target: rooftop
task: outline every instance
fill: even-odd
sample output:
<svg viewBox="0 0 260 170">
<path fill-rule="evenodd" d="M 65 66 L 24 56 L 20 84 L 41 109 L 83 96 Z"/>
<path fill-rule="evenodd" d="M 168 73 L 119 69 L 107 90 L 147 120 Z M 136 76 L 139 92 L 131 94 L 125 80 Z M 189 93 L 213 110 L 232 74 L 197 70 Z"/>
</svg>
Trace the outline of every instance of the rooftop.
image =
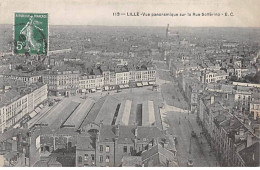
<svg viewBox="0 0 260 170">
<path fill-rule="evenodd" d="M 141 167 L 142 165 L 142 157 L 140 156 L 123 156 L 122 161 L 122 167 Z"/>
<path fill-rule="evenodd" d="M 0 107 L 7 105 L 12 102 L 25 95 L 29 93 L 30 93 L 38 88 L 39 88 L 45 84 L 38 83 L 29 85 L 25 85 L 25 84 L 17 80 L 13 80 L 3 81 L 0 80 L 0 85 L 3 87 L 7 87 L 8 85 L 8 88 L 4 88 L 0 94 Z"/>
<path fill-rule="evenodd" d="M 252 145 L 244 149 L 239 152 L 240 156 L 241 156 L 245 163 L 245 166 L 254 167 L 259 167 L 260 165 L 260 153 L 259 155 L 260 150 L 259 146 L 259 142 L 257 142 Z"/>
<path fill-rule="evenodd" d="M 92 140 L 90 136 L 78 136 L 77 139 L 77 144 L 76 149 L 79 150 L 91 150 L 89 151 L 95 150 L 95 146 L 93 145 L 95 145 L 93 140 Z"/>
<path fill-rule="evenodd" d="M 150 161 L 151 160 L 152 160 L 152 166 L 174 166 L 178 165 L 174 162 L 176 161 L 173 152 L 170 151 L 165 148 L 161 145 L 160 144 L 156 144 L 151 148 L 146 151 L 143 152 L 141 156 L 142 156 L 142 161 L 147 161 L 148 159 L 148 165 Z M 155 158 L 155 155 L 159 155 L 157 156 Z M 165 161 L 168 160 L 169 162 Z M 158 160 L 153 160 L 156 159 Z M 150 159 L 151 157 L 152 159 Z M 148 166 L 147 164 L 146 166 Z"/>
</svg>

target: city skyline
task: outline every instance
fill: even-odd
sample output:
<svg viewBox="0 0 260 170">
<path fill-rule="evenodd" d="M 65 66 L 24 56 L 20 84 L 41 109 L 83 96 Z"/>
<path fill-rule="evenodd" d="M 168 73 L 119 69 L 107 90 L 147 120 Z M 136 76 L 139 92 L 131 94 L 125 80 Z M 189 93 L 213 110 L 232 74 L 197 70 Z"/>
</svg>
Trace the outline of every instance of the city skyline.
<svg viewBox="0 0 260 170">
<path fill-rule="evenodd" d="M 158 0 L 127 0 L 123 2 L 116 0 L 57 0 L 53 2 L 49 0 L 0 0 L 0 80 L 0 167 L 179 167 L 260 167 L 260 45 L 259 0 L 244 1 L 240 0 L 171 0 L 163 0 L 163 4 Z M 178 9 L 178 13 L 173 9 Z"/>
</svg>

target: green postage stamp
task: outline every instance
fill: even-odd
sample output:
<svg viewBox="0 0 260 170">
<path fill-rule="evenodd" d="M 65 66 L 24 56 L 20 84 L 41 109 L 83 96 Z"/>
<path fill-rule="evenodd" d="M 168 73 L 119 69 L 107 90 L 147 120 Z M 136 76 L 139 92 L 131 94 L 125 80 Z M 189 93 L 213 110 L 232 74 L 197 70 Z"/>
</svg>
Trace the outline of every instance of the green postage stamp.
<svg viewBox="0 0 260 170">
<path fill-rule="evenodd" d="M 47 55 L 48 49 L 48 14 L 46 13 L 15 13 L 14 30 L 14 53 L 17 54 L 42 55 Z"/>
</svg>

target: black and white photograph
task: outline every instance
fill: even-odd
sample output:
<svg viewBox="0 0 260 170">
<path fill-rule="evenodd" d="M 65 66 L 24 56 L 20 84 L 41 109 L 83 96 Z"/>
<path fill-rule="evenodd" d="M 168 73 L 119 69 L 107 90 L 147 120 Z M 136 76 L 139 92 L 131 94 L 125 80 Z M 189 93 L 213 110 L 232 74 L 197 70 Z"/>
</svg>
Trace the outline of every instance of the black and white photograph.
<svg viewBox="0 0 260 170">
<path fill-rule="evenodd" d="M 0 168 L 10 167 L 87 167 L 209 167 L 260 167 L 260 0 L 77 0 L 0 0 Z"/>
</svg>

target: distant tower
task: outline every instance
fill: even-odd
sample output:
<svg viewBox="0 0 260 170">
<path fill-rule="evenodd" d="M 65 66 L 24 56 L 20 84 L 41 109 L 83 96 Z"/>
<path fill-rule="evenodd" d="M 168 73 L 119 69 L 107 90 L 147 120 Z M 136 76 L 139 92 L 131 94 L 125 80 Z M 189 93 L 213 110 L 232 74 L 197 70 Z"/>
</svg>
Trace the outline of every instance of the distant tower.
<svg viewBox="0 0 260 170">
<path fill-rule="evenodd" d="M 166 33 L 166 38 L 168 38 L 170 31 L 169 24 L 167 24 Z"/>
</svg>

